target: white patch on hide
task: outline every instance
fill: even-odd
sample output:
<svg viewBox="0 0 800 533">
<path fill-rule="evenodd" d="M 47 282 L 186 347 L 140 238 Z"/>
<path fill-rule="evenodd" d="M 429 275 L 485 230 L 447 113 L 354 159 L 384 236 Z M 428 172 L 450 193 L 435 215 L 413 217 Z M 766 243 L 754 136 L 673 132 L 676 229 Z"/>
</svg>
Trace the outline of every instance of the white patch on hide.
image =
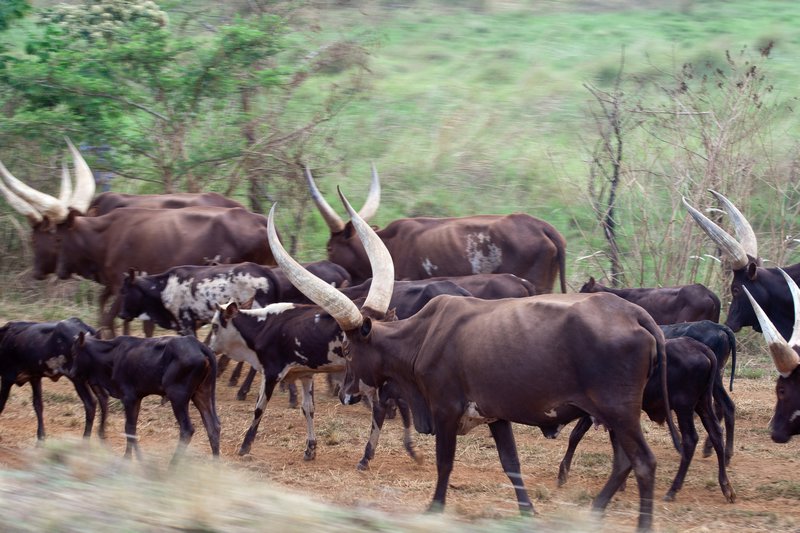
<svg viewBox="0 0 800 533">
<path fill-rule="evenodd" d="M 58 374 L 64 371 L 65 365 L 67 361 L 66 356 L 62 354 L 55 357 L 52 357 L 45 360 L 45 364 L 47 368 L 45 375 L 49 376 L 53 375 Z"/>
<path fill-rule="evenodd" d="M 429 258 L 425 258 L 422 263 L 422 266 L 428 276 L 433 277 L 437 275 L 436 272 L 438 270 L 438 266 L 434 265 Z"/>
<path fill-rule="evenodd" d="M 800 416 L 800 410 L 797 410 L 790 416 L 789 421 L 790 423 L 794 421 L 796 418 Z"/>
<path fill-rule="evenodd" d="M 494 272 L 502 263 L 502 252 L 500 248 L 491 241 L 491 237 L 486 233 L 481 232 L 477 233 L 468 234 L 466 238 L 467 243 L 465 253 L 467 259 L 471 265 L 473 274 L 490 273 Z"/>
<path fill-rule="evenodd" d="M 255 295 L 257 291 L 268 292 L 270 287 L 268 278 L 255 276 L 245 273 L 231 273 L 221 273 L 209 279 L 196 280 L 192 278 L 182 280 L 177 276 L 173 275 L 169 276 L 165 287 L 161 294 L 162 301 L 166 309 L 170 311 L 175 317 L 186 316 L 190 312 L 199 320 L 207 322 L 211 320 L 216 304 L 223 304 L 232 300 L 239 302 L 247 301 Z"/>
<path fill-rule="evenodd" d="M 545 415 L 546 416 L 550 418 L 556 418 L 557 416 L 557 412 L 555 408 L 549 411 L 544 413 Z"/>
<path fill-rule="evenodd" d="M 466 434 L 477 426 L 490 423 L 495 421 L 498 419 L 484 417 L 479 411 L 478 405 L 474 402 L 470 402 L 463 413 L 458 425 L 458 434 L 462 435 Z"/>
<path fill-rule="evenodd" d="M 213 316 L 212 321 L 217 327 L 209 342 L 209 347 L 217 354 L 225 354 L 235 361 L 243 361 L 248 363 L 259 372 L 263 372 L 263 368 L 255 352 L 248 347 L 246 342 L 237 328 L 233 325 L 232 321 L 227 321 L 227 327 L 222 327 L 219 315 L 219 310 Z"/>
</svg>

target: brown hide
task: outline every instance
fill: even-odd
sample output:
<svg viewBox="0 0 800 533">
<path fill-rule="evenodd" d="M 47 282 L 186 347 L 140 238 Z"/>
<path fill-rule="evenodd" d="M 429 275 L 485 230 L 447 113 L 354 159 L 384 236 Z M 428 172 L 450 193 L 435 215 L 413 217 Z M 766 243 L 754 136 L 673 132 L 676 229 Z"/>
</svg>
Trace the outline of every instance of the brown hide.
<svg viewBox="0 0 800 533">
<path fill-rule="evenodd" d="M 147 195 L 127 194 L 108 191 L 97 195 L 93 200 L 87 212 L 87 216 L 98 216 L 106 214 L 115 209 L 126 207 L 155 208 L 162 209 L 172 209 L 197 206 L 234 207 L 244 208 L 245 206 L 216 192 L 198 193 L 151 194 Z"/>
<path fill-rule="evenodd" d="M 391 253 L 394 262 L 396 279 L 423 279 L 442 276 L 461 276 L 484 273 L 512 273 L 533 283 L 538 293 L 551 293 L 555 280 L 560 277 L 561 292 L 566 292 L 564 276 L 566 242 L 559 232 L 549 223 L 524 214 L 514 214 L 506 216 L 486 215 L 456 218 L 411 218 L 396 220 L 377 233 Z M 333 234 L 328 243 L 329 259 L 345 267 L 351 274 L 356 284 L 371 276 L 370 266 L 362 245 L 348 221 L 343 231 Z"/>
<path fill-rule="evenodd" d="M 275 264 L 267 243 L 266 231 L 266 218 L 239 208 L 192 207 L 181 209 L 157 209 L 121 208 L 99 217 L 71 217 L 61 232 L 61 243 L 57 269 L 57 273 L 62 280 L 75 273 L 105 286 L 107 295 L 116 295 L 128 270 L 132 269 L 147 273 L 157 273 L 178 265 L 204 264 L 206 258 L 218 255 L 234 262 L 252 262 L 260 264 Z M 100 325 L 109 326 L 117 312 L 118 301 Z"/>
</svg>

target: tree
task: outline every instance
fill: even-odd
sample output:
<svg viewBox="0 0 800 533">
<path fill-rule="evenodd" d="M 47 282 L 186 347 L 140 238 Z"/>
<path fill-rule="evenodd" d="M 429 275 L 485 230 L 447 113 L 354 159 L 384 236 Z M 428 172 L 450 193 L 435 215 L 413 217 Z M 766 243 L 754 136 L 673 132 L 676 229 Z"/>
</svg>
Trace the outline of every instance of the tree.
<svg viewBox="0 0 800 533">
<path fill-rule="evenodd" d="M 80 5 L 62 5 L 40 12 L 38 31 L 29 34 L 24 50 L 11 50 L 0 55 L 0 89 L 4 89 L 7 115 L 0 119 L 4 137 L 45 139 L 59 148 L 65 132 L 89 145 L 110 148 L 105 155 L 106 163 L 95 161 L 96 170 L 112 170 L 120 176 L 152 182 L 156 191 L 224 189 L 244 176 L 252 186 L 254 159 L 265 155 L 258 148 L 268 136 L 272 147 L 295 140 L 294 131 L 307 132 L 336 109 L 330 106 L 299 125 L 286 120 L 279 129 L 267 132 L 256 126 L 265 109 L 276 107 L 264 102 L 283 100 L 308 78 L 311 70 L 307 62 L 287 59 L 285 38 L 289 30 L 281 17 L 264 12 L 191 34 L 182 31 L 188 24 L 172 24 L 166 12 L 149 0 L 92 0 Z"/>
<path fill-rule="evenodd" d="M 32 8 L 27 0 L 4 0 L 0 4 L 0 31 L 7 30 L 13 20 L 24 17 L 30 10 Z"/>
</svg>

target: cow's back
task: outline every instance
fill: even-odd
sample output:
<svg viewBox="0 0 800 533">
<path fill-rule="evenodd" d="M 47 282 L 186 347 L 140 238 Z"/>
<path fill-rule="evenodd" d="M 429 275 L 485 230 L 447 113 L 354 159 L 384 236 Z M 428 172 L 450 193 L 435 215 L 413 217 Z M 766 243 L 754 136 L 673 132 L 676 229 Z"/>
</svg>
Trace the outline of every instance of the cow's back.
<svg viewBox="0 0 800 533">
<path fill-rule="evenodd" d="M 440 276 L 463 276 L 475 274 L 510 273 L 530 281 L 540 293 L 551 292 L 560 267 L 566 245 L 565 241 L 553 226 L 546 222 L 524 214 L 506 215 L 484 215 L 455 218 L 423 218 L 401 219 L 390 224 L 378 233 L 394 258 L 396 275 L 400 279 L 421 279 Z"/>
</svg>

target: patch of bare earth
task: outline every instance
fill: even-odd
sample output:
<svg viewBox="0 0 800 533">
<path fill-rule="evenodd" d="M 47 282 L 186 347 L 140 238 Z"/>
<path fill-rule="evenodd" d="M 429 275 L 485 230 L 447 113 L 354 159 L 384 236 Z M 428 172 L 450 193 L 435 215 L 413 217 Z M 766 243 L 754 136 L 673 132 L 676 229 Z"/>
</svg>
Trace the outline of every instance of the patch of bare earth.
<svg viewBox="0 0 800 533">
<path fill-rule="evenodd" d="M 255 393 L 246 401 L 237 401 L 225 375 L 218 385 L 218 410 L 222 423 L 222 463 L 243 473 L 254 482 L 267 482 L 324 502 L 377 509 L 391 513 L 422 513 L 432 497 L 436 477 L 434 437 L 415 434 L 417 449 L 426 462 L 417 466 L 403 451 L 400 419 L 387 421 L 378 450 L 368 472 L 354 469 L 363 452 L 370 425 L 369 412 L 362 406 L 344 406 L 328 395 L 324 379 L 318 377 L 316 399 L 317 459 L 304 462 L 306 426 L 300 409 L 289 409 L 286 394 L 277 392 L 268 406 L 251 453 L 241 458 L 237 453 L 244 434 L 251 422 Z M 797 440 L 781 446 L 772 442 L 766 429 L 773 407 L 773 379 L 738 379 L 732 396 L 737 405 L 736 452 L 728 472 L 737 495 L 736 504 L 727 504 L 718 488 L 716 458 L 702 458 L 699 445 L 683 489 L 674 503 L 661 502 L 678 466 L 678 458 L 665 429 L 642 418 L 647 438 L 658 459 L 655 526 L 658 531 L 794 531 L 800 528 L 800 470 L 797 463 Z M 634 478 L 629 478 L 627 490 L 614 498 L 601 522 L 592 521 L 589 511 L 591 499 L 602 487 L 610 471 L 610 446 L 604 430 L 591 430 L 578 448 L 568 484 L 558 489 L 556 477 L 571 425 L 556 440 L 546 440 L 536 428 L 516 426 L 515 430 L 524 479 L 538 511 L 540 525 L 548 529 L 581 530 L 630 530 L 636 525 L 638 497 Z M 500 466 L 495 447 L 485 426 L 459 439 L 455 466 L 450 482 L 446 513 L 462 520 L 516 517 L 514 494 Z M 30 387 L 15 387 L 0 420 L 0 467 L 7 469 L 30 469 L 30 449 L 35 447 L 35 418 L 30 399 Z M 179 434 L 170 408 L 154 396 L 144 401 L 138 427 L 141 449 L 148 459 L 167 465 Z M 82 433 L 84 412 L 69 381 L 44 383 L 46 427 L 49 438 L 78 438 Z M 108 446 L 114 453 L 124 453 L 123 412 L 116 401 L 110 414 Z M 192 414 L 197 430 L 188 451 L 195 460 L 211 460 L 207 438 L 195 410 Z M 697 420 L 698 431 L 704 439 L 703 428 Z"/>
</svg>

